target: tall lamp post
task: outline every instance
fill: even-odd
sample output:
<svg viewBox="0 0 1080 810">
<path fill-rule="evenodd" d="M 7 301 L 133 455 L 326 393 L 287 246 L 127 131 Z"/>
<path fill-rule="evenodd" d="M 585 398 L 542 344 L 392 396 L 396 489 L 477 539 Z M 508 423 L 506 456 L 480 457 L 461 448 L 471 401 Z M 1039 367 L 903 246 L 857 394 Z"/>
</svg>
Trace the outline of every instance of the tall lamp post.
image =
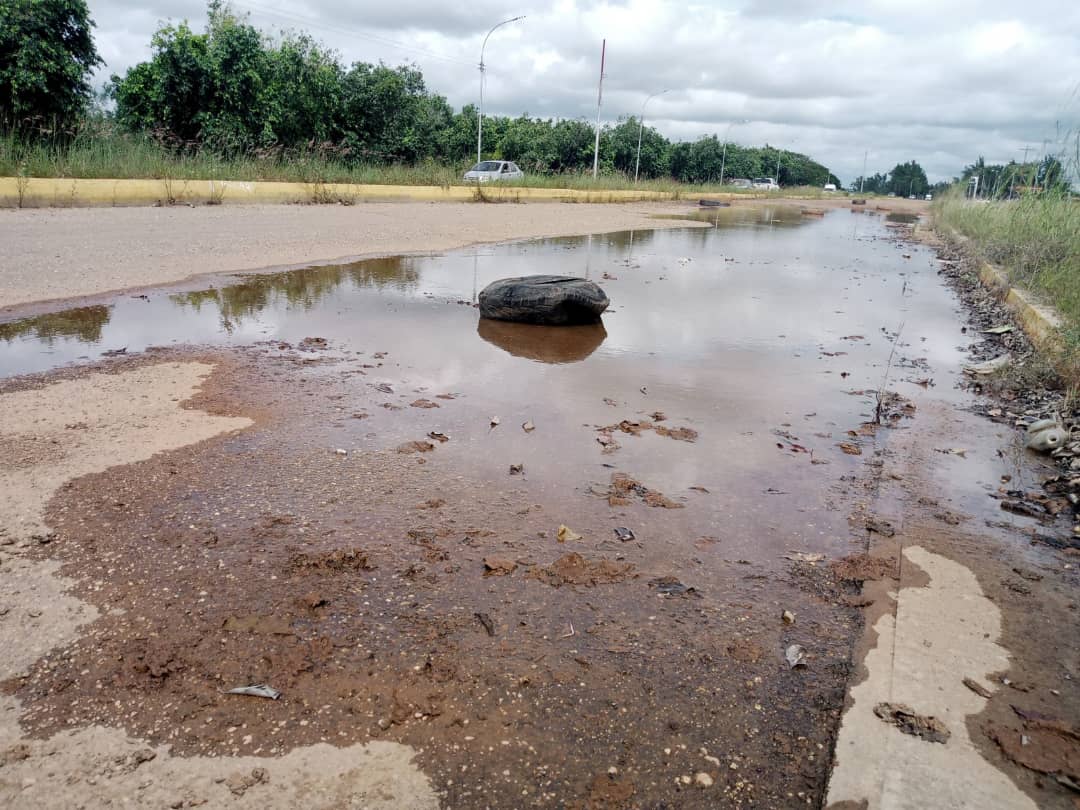
<svg viewBox="0 0 1080 810">
<path fill-rule="evenodd" d="M 730 122 L 725 132 L 724 145 L 722 155 L 722 163 L 719 181 L 719 185 L 722 187 L 725 173 L 726 163 L 726 150 L 728 143 L 728 136 L 733 126 L 748 123 L 748 119 L 740 119 L 742 120 Z"/>
<path fill-rule="evenodd" d="M 484 73 L 485 69 L 484 58 L 484 51 L 488 39 L 497 28 L 510 23 L 524 19 L 526 15 L 522 15 L 505 20 L 494 25 L 487 33 L 484 39 L 481 50 L 479 67 L 480 73 L 480 100 L 478 114 L 477 162 L 481 162 L 482 146 L 483 95 L 484 83 Z"/>
<path fill-rule="evenodd" d="M 639 116 L 639 132 L 637 146 L 635 166 L 635 184 L 638 180 L 640 163 L 640 157 L 643 129 L 643 119 L 645 108 L 649 101 L 656 97 L 670 92 L 670 88 L 653 94 L 647 97 L 643 103 L 641 108 L 641 112 Z"/>
</svg>

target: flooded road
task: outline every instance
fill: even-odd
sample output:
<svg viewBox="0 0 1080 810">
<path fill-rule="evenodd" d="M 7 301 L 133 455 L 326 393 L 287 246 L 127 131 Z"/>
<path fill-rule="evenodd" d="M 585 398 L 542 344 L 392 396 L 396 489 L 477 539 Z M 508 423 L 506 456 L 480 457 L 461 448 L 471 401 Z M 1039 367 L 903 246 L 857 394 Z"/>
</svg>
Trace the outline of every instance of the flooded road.
<svg viewBox="0 0 1080 810">
<path fill-rule="evenodd" d="M 48 519 L 58 538 L 35 553 L 60 558 L 79 596 L 104 608 L 84 642 L 49 656 L 7 687 L 27 703 L 24 726 L 43 736 L 79 723 L 117 724 L 181 754 L 282 754 L 299 745 L 389 740 L 412 745 L 447 807 L 783 807 L 821 803 L 859 622 L 857 585 L 826 564 L 866 550 L 865 509 L 874 497 L 885 433 L 904 429 L 921 400 L 963 403 L 954 387 L 967 341 L 931 251 L 897 239 L 882 216 L 840 210 L 809 218 L 790 206 L 701 213 L 708 227 L 523 242 L 433 256 L 382 259 L 241 278 L 206 291 L 166 291 L 0 325 L 0 376 L 106 361 L 116 367 L 192 356 L 219 364 L 192 404 L 216 414 L 250 416 L 255 428 L 76 480 L 51 502 Z M 479 321 L 473 302 L 494 279 L 535 273 L 580 274 L 601 283 L 612 303 L 601 327 L 548 328 Z M 280 701 L 239 700 L 221 692 L 239 684 L 265 682 L 285 693 Z M 872 426 L 879 389 L 898 393 L 889 428 Z M 1001 473 L 991 461 L 975 472 L 971 498 Z M 808 665 L 791 668 L 784 655 L 792 643 L 805 647 Z"/>
</svg>

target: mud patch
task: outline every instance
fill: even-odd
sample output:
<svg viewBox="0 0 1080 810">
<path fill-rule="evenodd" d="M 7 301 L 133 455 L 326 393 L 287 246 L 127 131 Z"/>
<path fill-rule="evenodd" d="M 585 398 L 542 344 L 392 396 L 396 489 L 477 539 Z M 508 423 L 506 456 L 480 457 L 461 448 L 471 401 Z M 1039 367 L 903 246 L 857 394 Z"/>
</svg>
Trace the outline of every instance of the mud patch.
<svg viewBox="0 0 1080 810">
<path fill-rule="evenodd" d="M 591 586 L 621 582 L 631 576 L 635 566 L 628 563 L 619 563 L 605 559 L 589 561 L 574 551 L 562 556 L 549 566 L 533 568 L 528 576 L 553 587 L 559 587 L 563 585 L 578 585 Z"/>
</svg>

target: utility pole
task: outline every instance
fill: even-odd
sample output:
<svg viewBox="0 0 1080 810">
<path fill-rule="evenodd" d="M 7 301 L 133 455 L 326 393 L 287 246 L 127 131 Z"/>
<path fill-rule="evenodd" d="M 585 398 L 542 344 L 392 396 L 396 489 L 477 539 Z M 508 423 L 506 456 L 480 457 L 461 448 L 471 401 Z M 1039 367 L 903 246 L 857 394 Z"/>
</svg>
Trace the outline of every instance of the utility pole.
<svg viewBox="0 0 1080 810">
<path fill-rule="evenodd" d="M 606 37 L 602 43 L 602 49 L 598 93 L 597 112 L 594 154 L 593 176 L 595 180 L 598 176 L 598 160 L 600 136 L 600 120 L 602 97 L 602 89 L 606 52 Z"/>
<path fill-rule="evenodd" d="M 863 190 L 867 166 L 868 150 L 864 150 L 864 165 L 862 174 L 860 178 L 860 185 L 859 190 L 860 196 L 863 192 Z"/>
</svg>

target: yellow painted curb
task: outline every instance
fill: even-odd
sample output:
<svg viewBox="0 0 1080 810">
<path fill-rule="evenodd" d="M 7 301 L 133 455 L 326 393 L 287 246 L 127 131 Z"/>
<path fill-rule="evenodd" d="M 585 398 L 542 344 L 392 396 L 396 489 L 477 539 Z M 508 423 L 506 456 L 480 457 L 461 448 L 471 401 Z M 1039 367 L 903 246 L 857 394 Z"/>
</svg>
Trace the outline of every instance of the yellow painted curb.
<svg viewBox="0 0 1080 810">
<path fill-rule="evenodd" d="M 979 277 L 984 286 L 994 289 L 1016 316 L 1022 328 L 1034 345 L 1042 351 L 1058 352 L 1063 349 L 1060 330 L 1062 326 L 1061 318 L 1050 307 L 1037 303 L 1029 293 L 1019 288 L 1011 286 L 1005 272 L 999 267 L 983 262 L 979 269 Z"/>
<path fill-rule="evenodd" d="M 980 262 L 978 274 L 981 283 L 996 292 L 1006 305 L 1012 310 L 1025 333 L 1037 349 L 1047 354 L 1056 355 L 1063 353 L 1065 348 L 1061 331 L 1063 323 L 1060 317 L 1051 307 L 1038 303 L 1030 292 L 1011 285 L 1006 270 L 986 262 Z M 957 244 L 965 244 L 969 239 L 950 227 L 948 237 Z"/>
<path fill-rule="evenodd" d="M 176 204 L 217 204 L 346 203 L 376 201 L 474 201 L 479 197 L 475 186 L 409 186 L 276 182 L 250 182 L 230 180 L 28 178 L 3 177 L 0 181 L 0 207 L 42 208 L 46 207 L 138 206 Z M 594 190 L 533 188 L 493 185 L 484 185 L 479 192 L 484 199 L 499 202 L 526 202 L 531 201 L 599 203 L 672 200 L 676 196 L 671 192 L 627 190 Z"/>
</svg>

